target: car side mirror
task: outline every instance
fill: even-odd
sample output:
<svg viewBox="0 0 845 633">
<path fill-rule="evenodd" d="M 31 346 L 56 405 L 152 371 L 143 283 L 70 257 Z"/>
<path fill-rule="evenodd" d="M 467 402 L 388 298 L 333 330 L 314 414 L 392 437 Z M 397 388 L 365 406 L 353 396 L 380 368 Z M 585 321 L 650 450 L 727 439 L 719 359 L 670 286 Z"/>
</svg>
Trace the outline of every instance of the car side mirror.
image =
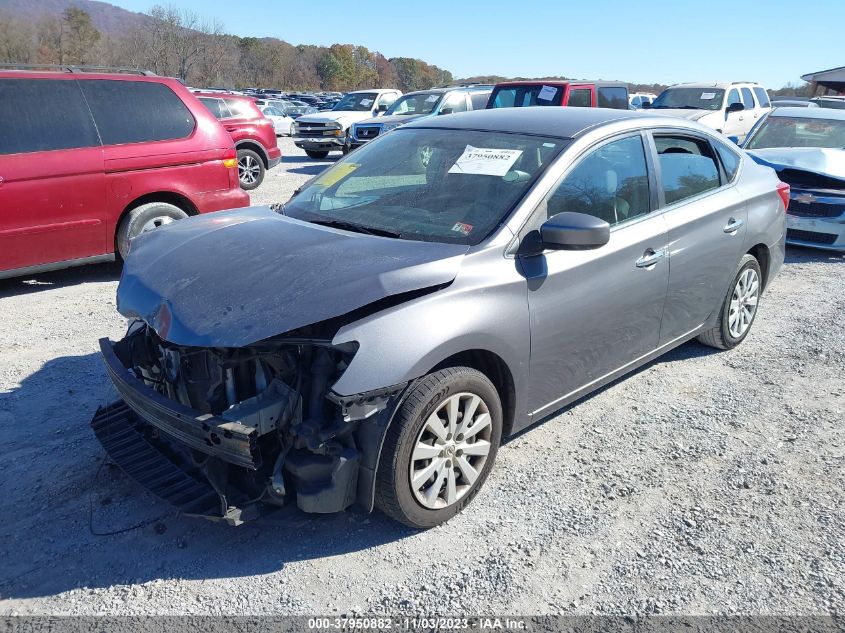
<svg viewBox="0 0 845 633">
<path fill-rule="evenodd" d="M 648 100 L 644 100 L 641 104 L 641 109 L 650 109 L 652 106 L 652 102 Z"/>
<path fill-rule="evenodd" d="M 599 248 L 609 242 L 610 234 L 610 225 L 605 221 L 591 215 L 575 212 L 562 212 L 547 219 L 540 227 L 540 236 L 543 248 L 555 250 L 583 250 Z"/>
<path fill-rule="evenodd" d="M 730 113 L 743 111 L 745 108 L 743 104 L 738 102 L 734 102 L 729 105 L 726 112 Z"/>
<path fill-rule="evenodd" d="M 380 104 L 377 109 L 377 113 L 381 114 L 386 112 L 388 109 L 388 105 L 386 104 Z"/>
<path fill-rule="evenodd" d="M 445 115 L 452 114 L 454 110 L 453 109 L 452 107 L 444 107 L 439 111 L 439 115 Z"/>
</svg>

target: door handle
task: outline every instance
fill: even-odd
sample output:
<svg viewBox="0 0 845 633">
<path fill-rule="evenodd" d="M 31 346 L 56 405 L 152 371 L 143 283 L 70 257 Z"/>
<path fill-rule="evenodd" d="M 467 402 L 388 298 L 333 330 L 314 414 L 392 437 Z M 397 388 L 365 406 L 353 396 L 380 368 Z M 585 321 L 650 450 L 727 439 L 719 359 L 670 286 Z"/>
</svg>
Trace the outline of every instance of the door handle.
<svg viewBox="0 0 845 633">
<path fill-rule="evenodd" d="M 653 249 L 647 249 L 641 258 L 636 261 L 636 266 L 639 268 L 648 268 L 657 264 L 659 260 L 665 256 L 665 251 L 663 250 L 654 251 Z"/>
<path fill-rule="evenodd" d="M 723 229 L 724 233 L 734 233 L 744 224 L 743 220 L 738 220 L 731 218 L 728 223 Z"/>
</svg>

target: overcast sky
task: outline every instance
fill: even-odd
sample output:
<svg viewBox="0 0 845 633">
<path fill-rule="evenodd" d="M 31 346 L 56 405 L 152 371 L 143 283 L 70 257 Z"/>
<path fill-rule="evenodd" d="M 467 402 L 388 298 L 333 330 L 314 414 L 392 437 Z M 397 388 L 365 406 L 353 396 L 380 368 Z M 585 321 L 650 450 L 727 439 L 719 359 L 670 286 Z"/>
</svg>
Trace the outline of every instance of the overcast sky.
<svg viewBox="0 0 845 633">
<path fill-rule="evenodd" d="M 845 49 L 842 45 L 845 22 L 845 0 L 768 0 L 764 1 L 680 0 L 590 0 L 571 4 L 563 0 L 473 0 L 410 2 L 403 0 L 356 2 L 349 0 L 234 2 L 230 0 L 181 0 L 170 3 L 221 21 L 228 32 L 242 36 L 274 36 L 294 44 L 354 43 L 393 56 L 417 57 L 451 71 L 457 78 L 477 75 L 530 76 L 559 75 L 590 79 L 618 79 L 638 83 L 674 83 L 684 81 L 755 81 L 774 89 L 799 80 L 802 74 L 845 65 Z M 116 5 L 136 11 L 148 11 L 157 0 L 111 0 Z"/>
</svg>

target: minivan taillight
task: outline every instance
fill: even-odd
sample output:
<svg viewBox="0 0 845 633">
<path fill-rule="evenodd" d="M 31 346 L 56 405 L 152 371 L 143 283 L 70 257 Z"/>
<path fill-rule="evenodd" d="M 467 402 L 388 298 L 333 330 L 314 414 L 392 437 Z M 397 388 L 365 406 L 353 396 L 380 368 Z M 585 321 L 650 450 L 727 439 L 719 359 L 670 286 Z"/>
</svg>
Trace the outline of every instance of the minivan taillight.
<svg viewBox="0 0 845 633">
<path fill-rule="evenodd" d="M 785 211 L 788 211 L 790 199 L 790 185 L 783 182 L 779 182 L 776 188 L 776 190 L 782 201 L 784 205 Z"/>
<path fill-rule="evenodd" d="M 237 167 L 237 154 L 234 148 L 226 151 L 223 156 L 223 161 L 224 167 L 229 168 L 233 168 Z"/>
</svg>

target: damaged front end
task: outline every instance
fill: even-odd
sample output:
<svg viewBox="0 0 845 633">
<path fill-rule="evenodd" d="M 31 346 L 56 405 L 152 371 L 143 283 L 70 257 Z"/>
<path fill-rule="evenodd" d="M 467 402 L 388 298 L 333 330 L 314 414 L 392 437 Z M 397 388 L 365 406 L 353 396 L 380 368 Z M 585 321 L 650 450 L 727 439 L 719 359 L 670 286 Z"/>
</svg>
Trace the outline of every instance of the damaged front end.
<svg viewBox="0 0 845 633">
<path fill-rule="evenodd" d="M 378 451 L 388 419 L 405 385 L 345 398 L 331 392 L 331 386 L 349 366 L 358 344 L 335 345 L 314 326 L 239 348 L 206 348 L 176 345 L 162 339 L 143 321 L 134 321 L 125 337 L 116 343 L 102 338 L 100 345 L 108 372 L 122 399 L 97 411 L 91 426 L 111 458 L 133 478 L 186 513 L 238 524 L 295 499 L 300 510 L 323 513 L 342 511 L 360 499 L 368 510 Z"/>
</svg>

